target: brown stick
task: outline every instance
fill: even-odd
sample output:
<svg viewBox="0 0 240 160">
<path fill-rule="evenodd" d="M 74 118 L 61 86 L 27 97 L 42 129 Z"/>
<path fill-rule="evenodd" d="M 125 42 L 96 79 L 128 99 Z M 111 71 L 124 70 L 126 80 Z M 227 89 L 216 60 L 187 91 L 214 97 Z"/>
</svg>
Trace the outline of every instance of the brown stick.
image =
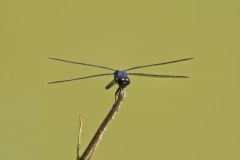
<svg viewBox="0 0 240 160">
<path fill-rule="evenodd" d="M 118 98 L 105 118 L 99 127 L 97 131 L 92 139 L 86 149 L 83 153 L 81 157 L 77 156 L 77 160 L 89 160 L 93 154 L 94 150 L 95 151 L 98 144 L 103 134 L 106 129 L 107 125 L 109 124 L 110 120 L 114 118 L 114 116 L 120 107 L 121 103 L 124 99 L 126 95 L 125 91 L 121 90 L 119 94 Z"/>
<path fill-rule="evenodd" d="M 75 159 L 79 160 L 80 158 L 80 153 L 81 139 L 82 125 L 82 120 L 80 115 L 79 118 L 79 128 L 78 137 L 77 150 L 77 158 Z"/>
</svg>

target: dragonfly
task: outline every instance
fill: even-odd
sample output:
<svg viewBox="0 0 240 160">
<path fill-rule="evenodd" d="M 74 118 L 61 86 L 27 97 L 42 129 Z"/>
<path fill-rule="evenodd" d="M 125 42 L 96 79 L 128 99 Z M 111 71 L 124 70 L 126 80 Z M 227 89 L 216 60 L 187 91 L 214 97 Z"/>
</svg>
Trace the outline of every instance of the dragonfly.
<svg viewBox="0 0 240 160">
<path fill-rule="evenodd" d="M 67 82 L 74 81 L 91 78 L 98 77 L 109 76 L 113 76 L 113 80 L 109 83 L 106 85 L 105 89 L 109 89 L 116 84 L 118 85 L 118 88 L 115 93 L 115 100 L 120 93 L 124 89 L 130 84 L 130 80 L 128 76 L 128 75 L 133 76 L 139 76 L 157 78 L 189 78 L 188 76 L 174 75 L 151 74 L 139 73 L 133 72 L 135 73 L 128 73 L 128 71 L 136 70 L 142 68 L 152 67 L 157 66 L 171 64 L 186 61 L 194 59 L 195 58 L 187 58 L 170 61 L 152 64 L 136 66 L 123 70 L 117 70 L 109 67 L 98 65 L 86 63 L 79 62 L 67 60 L 56 58 L 49 58 L 49 59 L 62 62 L 68 63 L 81 65 L 88 66 L 96 68 L 99 68 L 107 70 L 112 71 L 111 73 L 107 73 L 92 75 L 87 76 L 61 80 L 49 82 L 48 84 L 53 84 Z"/>
</svg>

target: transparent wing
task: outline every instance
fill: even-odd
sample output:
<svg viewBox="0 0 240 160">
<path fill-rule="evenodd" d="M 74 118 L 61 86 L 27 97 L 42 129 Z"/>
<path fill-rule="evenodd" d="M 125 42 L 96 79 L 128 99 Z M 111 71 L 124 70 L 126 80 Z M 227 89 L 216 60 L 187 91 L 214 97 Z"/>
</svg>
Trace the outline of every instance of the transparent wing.
<svg viewBox="0 0 240 160">
<path fill-rule="evenodd" d="M 114 71 L 116 70 L 108 67 L 92 64 L 90 64 L 78 62 L 66 60 L 61 59 L 57 58 L 50 58 L 52 57 L 48 58 L 54 60 L 68 63 L 77 64 L 88 66 L 94 67 L 97 68 L 101 68 Z"/>
<path fill-rule="evenodd" d="M 84 79 L 96 77 L 104 76 L 113 75 L 113 73 L 108 73 L 104 74 L 100 74 L 88 76 L 75 78 L 71 79 L 61 80 L 50 82 L 48 84 L 60 83 L 65 82 L 74 81 Z"/>
<path fill-rule="evenodd" d="M 165 75 L 151 74 L 137 73 L 127 73 L 127 75 L 142 76 L 146 77 L 161 78 L 190 78 L 186 76 L 172 75 Z"/>
<path fill-rule="evenodd" d="M 124 71 L 127 71 L 137 69 L 142 68 L 155 66 L 168 64 L 180 62 L 195 59 L 193 58 L 184 58 L 186 59 L 182 59 L 171 61 L 159 63 L 147 65 L 137 66 L 129 68 Z"/>
</svg>

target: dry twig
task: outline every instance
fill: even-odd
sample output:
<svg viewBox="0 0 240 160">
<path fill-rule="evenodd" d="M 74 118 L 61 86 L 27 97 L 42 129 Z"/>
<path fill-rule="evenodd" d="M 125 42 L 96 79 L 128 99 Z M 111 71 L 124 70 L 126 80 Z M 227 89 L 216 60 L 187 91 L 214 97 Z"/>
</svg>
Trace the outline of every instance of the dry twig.
<svg viewBox="0 0 240 160">
<path fill-rule="evenodd" d="M 78 137 L 77 150 L 77 158 L 75 159 L 79 160 L 80 158 L 80 150 L 81 140 L 82 126 L 82 120 L 80 115 L 79 118 L 79 128 Z"/>
<path fill-rule="evenodd" d="M 107 125 L 109 124 L 110 120 L 114 118 L 114 116 L 119 109 L 122 101 L 123 101 L 126 95 L 125 91 L 121 90 L 119 94 L 118 98 L 113 105 L 111 109 L 99 127 L 97 131 L 92 139 L 86 149 L 83 153 L 81 157 L 80 156 L 79 152 L 80 144 L 80 138 L 82 123 L 80 118 L 79 136 L 78 138 L 77 155 L 77 160 L 89 160 L 92 156 L 97 147 L 98 144 L 101 139 L 101 138 L 103 134 L 106 129 Z"/>
</svg>

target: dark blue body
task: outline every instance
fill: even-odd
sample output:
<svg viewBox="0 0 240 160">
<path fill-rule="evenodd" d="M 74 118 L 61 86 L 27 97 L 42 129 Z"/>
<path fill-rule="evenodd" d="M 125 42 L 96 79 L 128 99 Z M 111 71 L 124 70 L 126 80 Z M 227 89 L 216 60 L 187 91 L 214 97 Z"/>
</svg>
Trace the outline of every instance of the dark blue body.
<svg viewBox="0 0 240 160">
<path fill-rule="evenodd" d="M 114 74 L 114 79 L 115 83 L 117 83 L 118 84 L 120 88 L 124 88 L 128 85 L 130 84 L 130 79 L 128 77 L 126 72 L 124 71 L 115 71 Z"/>
</svg>

